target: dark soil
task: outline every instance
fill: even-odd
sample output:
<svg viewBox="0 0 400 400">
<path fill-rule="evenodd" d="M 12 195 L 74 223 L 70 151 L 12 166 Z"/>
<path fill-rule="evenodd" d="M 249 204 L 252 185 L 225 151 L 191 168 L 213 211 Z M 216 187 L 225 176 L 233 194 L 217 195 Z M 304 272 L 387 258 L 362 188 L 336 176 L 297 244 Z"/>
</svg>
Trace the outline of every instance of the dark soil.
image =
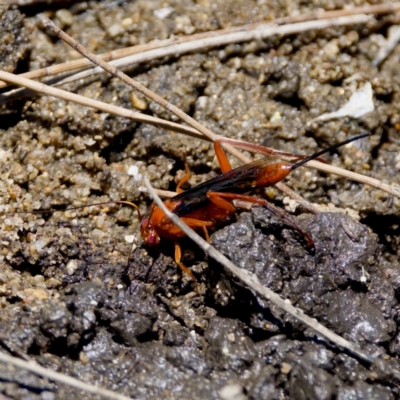
<svg viewBox="0 0 400 400">
<path fill-rule="evenodd" d="M 126 173 L 135 164 L 142 175 L 148 173 L 154 187 L 173 190 L 186 160 L 194 174 L 188 184 L 194 185 L 218 174 L 212 145 L 53 98 L 35 95 L 1 103 L 0 110 L 0 243 L 0 343 L 4 351 L 17 356 L 26 355 L 46 367 L 138 399 L 396 399 L 400 389 L 389 370 L 400 369 L 400 332 L 399 199 L 363 185 L 300 167 L 285 182 L 311 202 L 321 204 L 331 211 L 313 215 L 297 212 L 297 222 L 315 239 L 315 252 L 307 248 L 304 238 L 283 220 L 261 207 L 239 213 L 235 222 L 218 228 L 211 238 L 213 244 L 239 266 L 257 274 L 260 281 L 341 336 L 359 345 L 365 352 L 382 360 L 373 369 L 316 336 L 314 332 L 247 288 L 187 240 L 183 240 L 184 260 L 198 280 L 201 294 L 196 294 L 190 277 L 181 273 L 173 260 L 173 246 L 168 241 L 155 250 L 140 244 L 128 260 L 131 245 L 126 240 L 137 231 L 138 218 L 134 210 L 114 205 L 42 214 L 12 214 L 16 211 L 62 208 L 119 199 L 136 202 L 144 212 L 150 202 L 143 190 L 143 181 Z M 371 132 L 371 138 L 341 149 L 326 158 L 329 162 L 397 185 L 400 136 L 400 46 L 378 68 L 371 65 L 390 26 L 399 23 L 399 16 L 391 13 L 365 25 L 334 28 L 243 44 L 132 66 L 127 72 L 217 133 L 305 155 L 359 133 Z M 44 30 L 40 19 L 46 14 L 82 44 L 97 53 L 176 35 L 192 34 L 315 10 L 342 8 L 343 1 L 289 2 L 289 9 L 274 1 L 140 1 L 132 2 L 111 1 L 38 3 L 22 9 L 4 7 L 0 19 L 0 69 L 20 73 L 77 58 L 78 54 Z M 95 398 L 21 370 L 0 364 L 0 393 L 10 399 L 47 399 Z M 132 109 L 139 102 L 146 113 L 176 121 L 168 112 L 106 74 L 68 85 L 68 90 Z M 375 111 L 359 119 L 346 118 L 307 126 L 307 122 L 321 114 L 339 109 L 367 80 L 373 86 Z M 282 208 L 287 203 L 282 194 L 272 187 L 266 195 Z"/>
</svg>

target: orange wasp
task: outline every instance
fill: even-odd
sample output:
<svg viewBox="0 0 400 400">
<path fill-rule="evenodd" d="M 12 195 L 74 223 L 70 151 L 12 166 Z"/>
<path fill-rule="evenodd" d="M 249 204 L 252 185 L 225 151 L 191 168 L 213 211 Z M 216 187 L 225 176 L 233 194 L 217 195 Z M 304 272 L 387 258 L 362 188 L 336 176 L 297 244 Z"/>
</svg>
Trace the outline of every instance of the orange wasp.
<svg viewBox="0 0 400 400">
<path fill-rule="evenodd" d="M 207 241 L 209 241 L 208 228 L 215 226 L 217 222 L 229 222 L 237 212 L 232 200 L 241 200 L 271 208 L 271 206 L 266 200 L 249 195 L 243 194 L 258 188 L 268 187 L 281 181 L 291 172 L 310 161 L 315 159 L 324 154 L 356 140 L 369 136 L 369 134 L 362 134 L 339 143 L 305 158 L 295 164 L 279 163 L 268 164 L 266 159 L 257 160 L 234 169 L 232 169 L 219 141 L 214 142 L 215 152 L 221 168 L 222 174 L 210 180 L 184 191 L 180 187 L 191 177 L 188 171 L 179 182 L 176 190 L 178 194 L 164 202 L 167 209 L 176 214 L 190 227 L 195 230 L 202 230 Z M 141 221 L 140 231 L 144 242 L 152 247 L 159 244 L 161 238 L 173 240 L 175 248 L 175 261 L 181 269 L 193 279 L 197 291 L 197 283 L 193 274 L 181 261 L 181 248 L 177 240 L 185 236 L 184 232 L 170 221 L 159 207 L 153 203 L 147 215 Z M 307 246 L 313 246 L 312 238 L 282 212 L 278 212 L 274 207 L 273 211 L 290 222 L 293 227 L 303 234 L 307 241 Z"/>
</svg>

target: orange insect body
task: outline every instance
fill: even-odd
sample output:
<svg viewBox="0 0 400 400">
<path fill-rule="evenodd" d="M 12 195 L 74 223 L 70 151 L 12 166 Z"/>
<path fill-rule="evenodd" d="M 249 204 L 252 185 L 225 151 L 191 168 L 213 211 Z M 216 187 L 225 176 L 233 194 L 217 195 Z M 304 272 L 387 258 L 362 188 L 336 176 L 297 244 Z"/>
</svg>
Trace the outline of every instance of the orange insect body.
<svg viewBox="0 0 400 400">
<path fill-rule="evenodd" d="M 148 218 L 144 218 L 141 223 L 141 235 L 144 241 L 149 245 L 158 245 L 160 238 L 169 239 L 174 241 L 187 235 L 169 220 L 164 213 L 156 204 L 151 207 L 153 207 Z M 235 213 L 235 210 L 229 210 L 219 207 L 211 202 L 210 204 L 200 209 L 185 215 L 186 216 L 181 219 L 188 224 L 192 229 L 196 230 L 213 227 L 218 221 L 223 222 L 229 222 Z M 167 209 L 173 212 L 176 207 L 180 205 L 180 201 L 175 201 L 172 199 L 164 202 Z"/>
<path fill-rule="evenodd" d="M 243 194 L 257 188 L 268 187 L 281 181 L 291 172 L 309 161 L 317 158 L 322 154 L 368 135 L 363 134 L 344 141 L 303 159 L 295 164 L 277 163 L 269 164 L 263 159 L 232 169 L 219 141 L 214 143 L 215 151 L 223 173 L 212 179 L 196 186 L 186 191 L 181 191 L 180 186 L 189 179 L 190 175 L 188 171 L 178 184 L 177 189 L 178 195 L 164 202 L 167 209 L 176 214 L 191 228 L 195 230 L 202 230 L 208 242 L 209 241 L 208 228 L 213 227 L 218 222 L 229 222 L 237 210 L 232 203 L 235 199 L 242 200 L 261 205 L 271 209 L 287 221 L 307 239 L 307 246 L 313 246 L 313 239 L 305 232 L 281 210 L 277 209 L 269 204 L 266 200 Z M 182 270 L 191 276 L 195 284 L 196 292 L 197 288 L 196 280 L 191 271 L 181 263 L 181 251 L 178 240 L 185 236 L 184 232 L 169 220 L 162 210 L 154 202 L 148 215 L 142 219 L 140 228 L 142 237 L 146 244 L 154 246 L 158 245 L 161 238 L 172 240 L 175 246 L 175 260 Z"/>
<path fill-rule="evenodd" d="M 215 196 L 213 191 L 205 193 L 210 202 L 200 208 L 181 217 L 192 229 L 205 231 L 208 228 L 212 227 L 218 222 L 226 223 L 230 221 L 235 214 L 236 210 L 229 200 L 222 198 L 226 195 L 221 193 L 221 196 Z M 149 217 L 145 217 L 141 223 L 141 235 L 144 241 L 149 245 L 159 245 L 160 238 L 169 239 L 175 241 L 185 236 L 184 232 L 170 221 L 161 209 L 157 205 L 153 204 Z M 284 179 L 291 171 L 291 165 L 280 163 L 268 165 L 263 168 L 263 174 L 259 174 L 255 180 L 244 185 L 243 189 L 248 190 L 257 188 L 270 186 Z M 175 197 L 164 202 L 167 209 L 173 212 L 182 204 L 183 200 L 175 200 Z M 234 197 L 240 199 L 241 195 L 238 195 Z"/>
<path fill-rule="evenodd" d="M 266 166 L 261 174 L 257 178 L 254 183 L 254 188 L 266 187 L 270 186 L 279 182 L 285 178 L 292 170 L 292 166 L 284 163 L 277 163 L 271 164 Z"/>
</svg>

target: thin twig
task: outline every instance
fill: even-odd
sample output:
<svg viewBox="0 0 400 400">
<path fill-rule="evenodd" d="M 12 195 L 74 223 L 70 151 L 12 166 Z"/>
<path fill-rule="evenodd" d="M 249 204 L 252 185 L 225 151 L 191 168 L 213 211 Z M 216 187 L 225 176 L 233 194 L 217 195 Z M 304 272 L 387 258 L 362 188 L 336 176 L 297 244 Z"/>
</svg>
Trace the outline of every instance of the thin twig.
<svg viewBox="0 0 400 400">
<path fill-rule="evenodd" d="M 369 364 L 373 364 L 376 358 L 363 352 L 357 345 L 346 340 L 328 329 L 319 323 L 314 319 L 305 315 L 302 310 L 291 305 L 290 301 L 282 299 L 281 297 L 270 289 L 261 285 L 256 275 L 240 268 L 235 265 L 184 223 L 178 216 L 167 209 L 152 187 L 147 177 L 145 177 L 144 182 L 150 195 L 156 203 L 170 220 L 176 225 L 205 252 L 226 268 L 239 279 L 258 294 L 275 304 L 294 317 L 333 343 L 339 348 L 343 348 L 349 353 L 358 359 Z"/>
<path fill-rule="evenodd" d="M 140 122 L 145 123 L 168 130 L 180 133 L 203 140 L 213 141 L 203 135 L 195 129 L 169 121 L 149 116 L 124 108 L 113 105 L 49 86 L 20 76 L 3 71 L 0 71 L 0 79 L 16 85 L 26 87 L 42 94 L 70 101 L 108 113 L 118 116 L 128 118 Z M 362 183 L 367 184 L 373 187 L 384 191 L 396 197 L 400 198 L 400 188 L 389 185 L 379 180 L 338 167 L 314 161 L 310 161 L 306 166 L 328 173 L 332 173 Z M 265 148 L 239 140 L 229 139 L 219 135 L 215 135 L 213 139 L 218 140 L 222 139 L 233 146 L 261 154 L 271 155 L 271 151 L 284 160 L 291 161 L 296 157 L 290 157 L 286 154 L 270 148 Z M 294 194 L 297 194 L 285 185 L 286 187 L 285 193 L 290 197 L 298 201 Z M 242 155 L 245 163 L 251 160 Z M 281 189 L 280 182 L 277 187 Z"/>
<path fill-rule="evenodd" d="M 59 28 L 50 19 L 46 18 L 43 21 L 43 25 L 51 30 L 59 37 L 76 50 L 106 71 L 117 77 L 123 82 L 143 94 L 174 114 L 200 132 L 211 141 L 217 140 L 217 135 L 175 106 L 160 96 L 145 87 L 115 67 L 104 61 L 97 58 L 96 55 L 90 52 Z M 343 176 L 352 179 L 357 178 L 361 183 L 368 183 L 377 188 L 388 192 L 393 195 L 400 196 L 400 190 L 375 179 L 363 176 L 347 170 L 343 170 Z M 320 212 L 316 207 L 304 199 L 281 182 L 275 185 L 285 193 L 296 200 L 304 207 L 314 213 Z M 231 145 L 226 145 L 227 150 L 233 155 L 245 163 L 252 161 Z M 335 173 L 337 167 L 331 166 L 317 162 L 310 162 L 310 166 L 328 172 Z M 315 22 L 332 22 L 329 20 Z M 348 17 L 342 17 L 341 20 Z M 282 28 L 289 28 L 285 26 Z"/>
<path fill-rule="evenodd" d="M 384 14 L 400 10 L 400 2 L 389 3 L 363 6 L 329 11 L 319 10 L 304 14 L 280 18 L 267 22 L 260 22 L 208 32 L 194 34 L 182 37 L 174 37 L 170 39 L 162 40 L 115 50 L 98 55 L 103 60 L 110 61 L 164 47 L 172 45 L 196 41 L 206 39 L 210 37 L 222 36 L 236 32 L 253 30 L 264 24 L 265 25 L 269 23 L 276 25 L 293 24 L 307 21 L 328 19 L 361 14 Z M 85 58 L 71 61 L 40 69 L 21 74 L 21 76 L 31 79 L 35 79 L 62 73 L 73 70 L 84 68 L 90 66 L 90 61 Z M 0 82 L 0 88 L 7 86 L 7 82 Z M 212 48 L 209 43 L 208 48 Z"/>
<path fill-rule="evenodd" d="M 178 117 L 200 132 L 211 141 L 217 140 L 217 135 L 188 115 L 179 108 L 144 86 L 113 66 L 106 62 L 97 58 L 95 54 L 91 53 L 74 39 L 68 35 L 59 28 L 49 19 L 45 18 L 42 22 L 44 26 L 52 30 L 57 36 L 68 44 L 73 48 L 109 73 L 116 77 L 129 86 L 138 91 Z M 295 196 L 295 200 L 305 208 L 314 213 L 319 213 L 318 209 L 312 204 L 290 189 L 284 183 L 280 182 L 276 186 L 289 196 Z M 252 161 L 230 144 L 226 144 L 225 147 L 229 152 L 243 162 L 246 163 Z"/>
<path fill-rule="evenodd" d="M 1 346 L 11 354 L 14 356 L 18 357 L 25 360 L 26 361 L 31 361 L 32 359 L 25 353 L 19 349 L 14 348 L 14 346 L 10 347 L 8 343 L 9 337 L 10 339 L 9 333 L 0 333 L 0 340 Z"/>
<path fill-rule="evenodd" d="M 175 44 L 161 48 L 152 50 L 126 57 L 110 62 L 110 65 L 120 69 L 138 63 L 143 63 L 169 56 L 174 56 L 177 54 L 185 54 L 191 52 L 198 51 L 210 48 L 220 47 L 225 45 L 264 39 L 273 36 L 285 36 L 311 30 L 320 30 L 328 27 L 349 25 L 366 23 L 371 20 L 370 16 L 361 14 L 352 16 L 322 20 L 303 22 L 288 25 L 278 26 L 270 23 L 259 25 L 251 30 L 239 31 L 192 41 Z M 56 85 L 58 86 L 101 73 L 103 69 L 95 68 L 80 72 L 60 81 Z"/>
<path fill-rule="evenodd" d="M 56 34 L 60 39 L 64 41 L 77 51 L 92 61 L 92 62 L 119 79 L 129 86 L 138 91 L 164 108 L 174 114 L 214 142 L 216 135 L 210 130 L 189 116 L 180 109 L 159 95 L 153 92 L 140 83 L 136 81 L 115 67 L 104 61 L 97 58 L 95 54 L 91 53 L 74 39 L 68 35 L 59 28 L 48 18 L 44 18 L 42 22 L 44 26 Z M 234 148 L 234 155 L 243 161 L 248 162 L 247 158 L 243 160 L 243 155 Z"/>
<path fill-rule="evenodd" d="M 274 23 L 259 23 L 248 26 L 233 28 L 217 34 L 213 32 L 205 34 L 199 34 L 192 40 L 186 40 L 186 38 L 170 40 L 169 44 L 163 41 L 160 47 L 156 47 L 152 49 L 111 61 L 110 64 L 117 68 L 121 68 L 139 63 L 143 63 L 166 57 L 212 48 L 219 47 L 224 45 L 262 39 L 276 35 L 284 36 L 299 33 L 310 30 L 323 29 L 328 27 L 360 24 L 369 21 L 371 17 L 362 14 L 343 17 L 302 22 L 279 26 Z M 102 69 L 97 67 L 77 73 L 73 75 L 57 81 L 56 83 L 51 82 L 52 86 L 60 86 L 64 84 L 73 82 L 103 72 Z M 3 102 L 8 101 L 24 95 L 30 95 L 27 93 L 22 93 L 20 89 L 15 89 L 2 94 Z M 109 57 L 104 57 L 105 61 Z"/>
<path fill-rule="evenodd" d="M 69 61 L 51 66 L 32 71 L 31 71 L 18 75 L 30 79 L 35 79 L 61 74 L 66 72 L 90 67 L 92 64 L 87 58 L 81 58 L 80 59 Z M 158 40 L 148 43 L 110 51 L 110 52 L 99 54 L 98 57 L 106 61 L 110 61 L 141 53 L 175 44 L 180 41 L 175 38 L 160 41 Z M 0 81 L 0 88 L 8 87 L 9 83 Z"/>
<path fill-rule="evenodd" d="M 33 361 L 26 361 L 0 352 L 0 361 L 4 363 L 9 363 L 19 368 L 27 370 L 38 375 L 60 383 L 65 384 L 79 390 L 89 393 L 99 395 L 103 397 L 115 400 L 132 400 L 132 398 L 126 396 L 106 389 L 89 384 L 72 377 L 45 368 Z"/>
<path fill-rule="evenodd" d="M 350 171 L 345 169 L 339 168 L 340 172 L 340 176 L 349 179 L 354 180 L 361 183 L 367 184 L 377 189 L 379 189 L 399 198 L 400 198 L 400 188 L 390 185 L 385 183 L 380 180 Z M 332 173 L 338 175 L 338 167 L 329 164 L 325 164 L 315 161 L 311 161 L 307 163 L 307 167 L 308 166 L 327 173 Z"/>
<path fill-rule="evenodd" d="M 131 119 L 135 121 L 160 127 L 164 129 L 187 134 L 194 135 L 198 138 L 204 139 L 204 136 L 195 130 L 172 122 L 150 116 L 124 108 L 79 95 L 60 89 L 49 86 L 42 83 L 15 75 L 4 71 L 0 71 L 0 79 L 21 86 L 23 86 L 42 94 L 59 98 L 67 101 L 71 101 L 78 104 L 89 107 L 118 116 Z"/>
</svg>

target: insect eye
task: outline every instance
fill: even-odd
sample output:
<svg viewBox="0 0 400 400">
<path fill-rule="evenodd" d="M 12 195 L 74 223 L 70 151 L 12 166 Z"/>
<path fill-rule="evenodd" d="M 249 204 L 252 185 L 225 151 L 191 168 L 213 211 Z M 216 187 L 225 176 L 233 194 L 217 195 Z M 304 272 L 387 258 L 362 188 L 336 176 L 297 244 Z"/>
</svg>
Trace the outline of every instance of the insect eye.
<svg viewBox="0 0 400 400">
<path fill-rule="evenodd" d="M 149 218 L 144 218 L 141 222 L 141 226 L 143 227 L 147 227 L 149 223 Z"/>
<path fill-rule="evenodd" d="M 159 241 L 159 238 L 157 234 L 153 231 L 152 231 L 148 233 L 147 240 L 146 240 L 149 245 L 158 245 Z"/>
</svg>

